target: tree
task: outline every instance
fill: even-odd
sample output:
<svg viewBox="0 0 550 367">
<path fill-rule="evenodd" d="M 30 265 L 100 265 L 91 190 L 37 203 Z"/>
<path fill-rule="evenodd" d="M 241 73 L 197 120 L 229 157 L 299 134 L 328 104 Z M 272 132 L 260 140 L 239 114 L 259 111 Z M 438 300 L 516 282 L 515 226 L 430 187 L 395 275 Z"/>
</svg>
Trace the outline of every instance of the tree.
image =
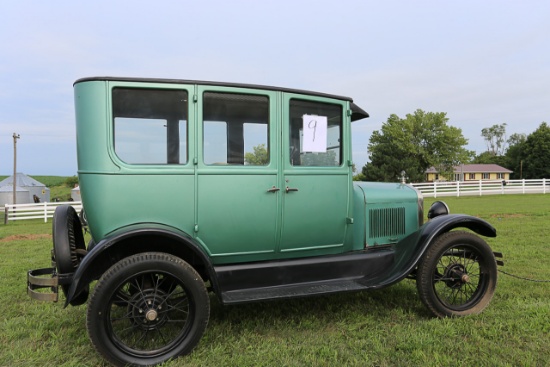
<svg viewBox="0 0 550 367">
<path fill-rule="evenodd" d="M 73 188 L 77 186 L 79 182 L 78 179 L 77 175 L 69 177 L 64 181 L 65 186 Z"/>
<path fill-rule="evenodd" d="M 506 148 L 506 129 L 507 123 L 501 124 L 496 124 L 488 128 L 483 128 L 481 134 L 484 138 L 487 144 L 488 151 L 494 155 L 499 156 L 504 155 Z"/>
<path fill-rule="evenodd" d="M 522 167 L 522 162 L 524 158 L 525 144 L 527 137 L 525 134 L 520 134 L 516 133 L 511 135 L 507 142 L 508 144 L 508 149 L 505 156 L 506 160 L 506 165 L 503 166 L 512 170 L 513 172 L 510 177 L 513 179 L 519 179 L 523 178 Z"/>
<path fill-rule="evenodd" d="M 246 165 L 267 165 L 269 162 L 269 155 L 265 144 L 260 144 L 253 147 L 253 152 L 247 152 L 244 157 Z"/>
<path fill-rule="evenodd" d="M 546 122 L 542 122 L 538 129 L 529 135 L 527 137 L 523 145 L 523 149 L 522 156 L 524 157 L 523 162 L 523 178 L 530 179 L 550 178 L 550 128 Z"/>
<path fill-rule="evenodd" d="M 367 180 L 393 182 L 397 181 L 401 175 L 401 171 L 405 171 L 411 182 L 420 182 L 425 180 L 425 171 L 432 166 L 436 168 L 441 175 L 453 179 L 453 166 L 471 161 L 473 153 L 464 148 L 468 141 L 463 137 L 461 129 L 447 125 L 448 119 L 444 112 L 425 112 L 419 109 L 412 114 L 407 114 L 404 120 L 393 113 L 382 126 L 381 130 L 373 132 L 368 146 L 370 162 L 364 166 L 362 172 Z"/>
<path fill-rule="evenodd" d="M 522 162 L 524 158 L 524 144 L 526 140 L 526 135 L 522 134 L 514 133 L 507 139 L 506 143 L 508 147 L 503 155 L 496 155 L 490 150 L 481 153 L 473 159 L 472 163 L 481 164 L 495 164 L 509 169 L 513 171 L 509 177 L 513 179 L 518 179 L 522 178 Z"/>
<path fill-rule="evenodd" d="M 508 144 L 511 149 L 512 146 L 516 146 L 525 142 L 527 137 L 526 134 L 515 133 L 510 136 L 510 137 L 507 141 Z"/>
<path fill-rule="evenodd" d="M 510 165 L 507 155 L 503 155 L 499 156 L 495 155 L 491 152 L 487 151 L 481 153 L 472 160 L 472 163 L 477 164 L 496 164 L 500 166 L 508 168 Z"/>
</svg>

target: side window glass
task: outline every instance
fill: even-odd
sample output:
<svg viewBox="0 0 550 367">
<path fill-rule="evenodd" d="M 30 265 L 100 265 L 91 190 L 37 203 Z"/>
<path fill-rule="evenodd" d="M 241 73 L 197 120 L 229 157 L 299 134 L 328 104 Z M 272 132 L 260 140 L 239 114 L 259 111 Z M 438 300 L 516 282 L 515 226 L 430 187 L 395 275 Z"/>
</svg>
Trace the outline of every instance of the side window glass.
<svg viewBox="0 0 550 367">
<path fill-rule="evenodd" d="M 255 123 L 244 123 L 243 130 L 245 153 L 245 165 L 265 165 L 269 164 L 269 156 L 267 146 L 267 141 L 268 133 L 267 124 Z"/>
<path fill-rule="evenodd" d="M 203 143 L 204 149 L 204 161 L 208 164 L 218 164 L 220 165 L 227 164 L 227 123 L 224 121 L 204 121 L 203 132 L 205 138 Z"/>
<path fill-rule="evenodd" d="M 203 151 L 204 163 L 208 165 L 242 165 L 261 166 L 269 164 L 269 148 L 268 144 L 269 120 L 269 100 L 267 96 L 227 93 L 205 92 L 203 96 Z"/>
<path fill-rule="evenodd" d="M 112 93 L 114 136 L 114 146 L 117 156 L 123 161 L 130 164 L 184 164 L 188 162 L 187 141 L 187 92 L 179 90 L 163 90 L 147 89 L 115 88 Z"/>
<path fill-rule="evenodd" d="M 289 112 L 290 134 L 289 138 L 290 144 L 290 163 L 294 166 L 339 166 L 342 162 L 342 107 L 338 105 L 294 99 L 291 98 Z"/>
</svg>

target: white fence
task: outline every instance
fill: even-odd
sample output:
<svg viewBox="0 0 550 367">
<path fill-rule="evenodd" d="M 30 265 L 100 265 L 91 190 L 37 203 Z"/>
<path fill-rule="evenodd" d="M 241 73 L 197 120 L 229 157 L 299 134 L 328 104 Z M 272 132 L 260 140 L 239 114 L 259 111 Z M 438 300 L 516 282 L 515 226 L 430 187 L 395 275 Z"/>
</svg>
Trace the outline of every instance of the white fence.
<svg viewBox="0 0 550 367">
<path fill-rule="evenodd" d="M 417 189 L 426 197 L 462 196 L 473 195 L 516 194 L 550 193 L 550 179 L 524 180 L 492 181 L 487 181 L 439 182 L 417 183 L 410 184 Z M 4 224 L 10 221 L 30 219 L 43 219 L 46 223 L 48 218 L 52 218 L 55 210 L 57 206 L 69 204 L 74 207 L 77 212 L 81 212 L 82 206 L 81 202 L 71 201 L 73 202 L 51 202 L 13 205 L 9 204 L 5 204 Z"/>
<path fill-rule="evenodd" d="M 550 193 L 550 180 L 546 179 L 524 180 L 510 180 L 504 181 L 500 180 L 492 181 L 469 181 L 416 183 L 410 184 L 422 192 L 425 197 L 433 197 L 435 198 L 445 196 L 461 196 L 507 194 L 521 194 Z"/>
<path fill-rule="evenodd" d="M 46 223 L 48 218 L 52 218 L 56 208 L 61 205 L 70 205 L 74 207 L 77 212 L 80 212 L 82 205 L 79 201 L 72 201 L 68 202 L 49 202 L 25 204 L 5 204 L 4 222 L 6 225 L 8 221 L 31 219 L 43 219 Z"/>
</svg>

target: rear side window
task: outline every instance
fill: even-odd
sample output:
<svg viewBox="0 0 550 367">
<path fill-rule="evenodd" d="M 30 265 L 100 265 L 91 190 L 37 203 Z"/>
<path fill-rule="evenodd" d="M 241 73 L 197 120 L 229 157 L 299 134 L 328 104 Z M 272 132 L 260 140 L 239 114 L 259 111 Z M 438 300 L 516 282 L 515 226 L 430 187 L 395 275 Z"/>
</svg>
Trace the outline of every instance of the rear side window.
<svg viewBox="0 0 550 367">
<path fill-rule="evenodd" d="M 130 164 L 185 164 L 188 160 L 187 137 L 187 127 L 188 95 L 186 91 L 182 90 L 143 89 L 127 88 L 114 88 L 112 94 L 114 137 L 114 146 L 117 156 L 123 161 Z"/>
</svg>

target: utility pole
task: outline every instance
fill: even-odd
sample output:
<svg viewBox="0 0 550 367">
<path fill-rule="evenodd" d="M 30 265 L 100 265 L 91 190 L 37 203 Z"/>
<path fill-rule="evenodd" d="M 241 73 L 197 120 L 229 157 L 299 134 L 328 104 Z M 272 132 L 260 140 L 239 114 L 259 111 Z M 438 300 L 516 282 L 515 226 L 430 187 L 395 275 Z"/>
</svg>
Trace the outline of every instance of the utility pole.
<svg viewBox="0 0 550 367">
<path fill-rule="evenodd" d="M 14 168 L 13 175 L 13 184 L 12 182 L 13 188 L 13 205 L 17 204 L 16 203 L 16 188 L 17 182 L 16 175 L 17 149 L 16 150 L 17 139 L 20 139 L 20 135 L 15 133 L 13 133 L 14 151 L 14 161 L 13 170 Z"/>
<path fill-rule="evenodd" d="M 520 160 L 520 179 L 522 179 L 522 174 L 523 164 L 523 160 Z"/>
</svg>

